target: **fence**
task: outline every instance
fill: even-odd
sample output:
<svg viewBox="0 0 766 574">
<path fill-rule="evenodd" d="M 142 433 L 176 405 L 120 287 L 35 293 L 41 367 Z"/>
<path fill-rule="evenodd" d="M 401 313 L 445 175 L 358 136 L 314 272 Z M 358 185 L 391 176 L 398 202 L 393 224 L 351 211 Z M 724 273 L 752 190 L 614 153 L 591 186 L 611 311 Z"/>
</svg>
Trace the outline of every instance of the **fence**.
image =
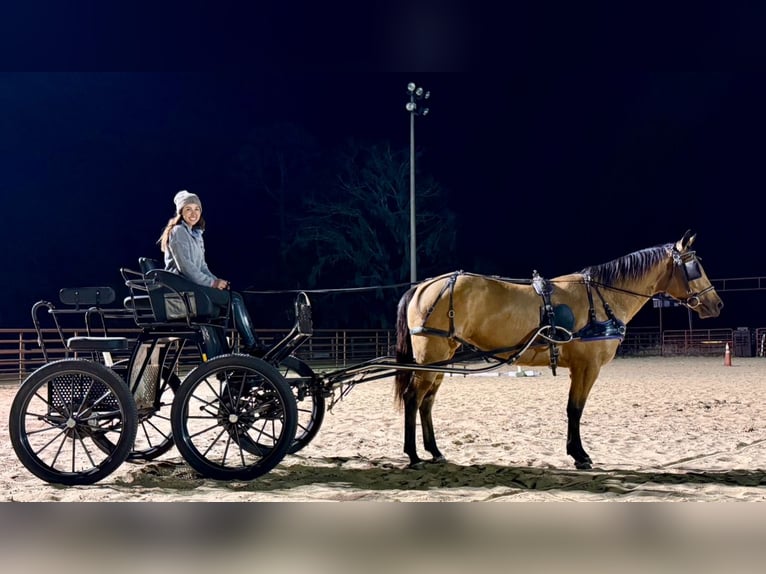
<svg viewBox="0 0 766 574">
<path fill-rule="evenodd" d="M 754 340 L 756 351 L 756 355 L 760 357 L 766 356 L 766 328 L 759 328 L 755 330 L 755 336 Z"/>
<path fill-rule="evenodd" d="M 671 330 L 662 332 L 662 356 L 687 355 L 719 355 L 723 357 L 727 343 L 732 349 L 734 338 L 732 329 L 702 329 L 698 330 Z"/>
<path fill-rule="evenodd" d="M 372 358 L 393 354 L 395 335 L 393 331 L 380 330 L 349 329 L 345 330 L 315 330 L 313 336 L 297 350 L 296 355 L 314 367 L 340 367 L 359 363 Z M 30 373 L 45 363 L 45 358 L 37 340 L 35 329 L 0 329 L 0 379 L 4 382 L 20 382 Z M 68 355 L 56 330 L 52 328 L 41 330 L 49 361 L 61 359 Z M 287 334 L 288 330 L 258 330 L 259 336 L 267 346 L 273 345 Z M 198 361 L 196 349 L 189 348 L 182 354 L 180 362 L 182 368 L 194 366 Z M 109 335 L 127 337 L 132 343 L 141 330 L 135 329 L 110 329 Z M 62 329 L 65 338 L 86 334 L 76 329 Z M 113 360 L 128 358 L 128 353 L 113 353 Z M 230 331 L 229 335 L 238 344 L 236 332 Z"/>
<path fill-rule="evenodd" d="M 766 327 L 752 330 L 746 328 L 730 329 L 661 330 L 651 327 L 628 327 L 626 336 L 618 351 L 619 356 L 723 355 L 728 342 L 734 356 L 765 356 L 764 349 L 766 345 Z M 296 354 L 314 368 L 336 368 L 360 363 L 376 357 L 394 355 L 395 333 L 390 330 L 347 329 L 343 330 L 315 330 L 313 336 L 297 350 Z M 0 329 L 0 379 L 4 382 L 20 382 L 31 372 L 46 362 L 36 339 L 35 329 Z M 67 355 L 55 329 L 42 330 L 49 360 L 61 359 Z M 267 345 L 273 345 L 286 334 L 287 330 L 259 330 L 259 335 Z M 190 349 L 181 356 L 181 367 L 191 367 L 198 361 L 195 349 Z M 109 334 L 135 339 L 139 331 L 135 329 L 112 329 Z M 65 337 L 83 334 L 77 330 L 64 330 Z M 230 332 L 236 344 L 236 332 Z"/>
</svg>

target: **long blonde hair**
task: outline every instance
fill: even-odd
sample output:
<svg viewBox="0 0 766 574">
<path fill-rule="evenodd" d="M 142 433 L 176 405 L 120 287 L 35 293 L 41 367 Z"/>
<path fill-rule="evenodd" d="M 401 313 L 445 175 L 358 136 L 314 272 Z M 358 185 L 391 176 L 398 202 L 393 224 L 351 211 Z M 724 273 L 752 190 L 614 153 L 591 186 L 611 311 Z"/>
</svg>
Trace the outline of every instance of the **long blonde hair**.
<svg viewBox="0 0 766 574">
<path fill-rule="evenodd" d="M 183 218 L 181 214 L 179 213 L 170 218 L 168 222 L 157 241 L 160 246 L 162 253 L 166 253 L 169 237 L 171 232 L 175 226 L 181 224 Z M 205 220 L 201 217 L 192 229 L 198 229 L 205 230 Z"/>
</svg>

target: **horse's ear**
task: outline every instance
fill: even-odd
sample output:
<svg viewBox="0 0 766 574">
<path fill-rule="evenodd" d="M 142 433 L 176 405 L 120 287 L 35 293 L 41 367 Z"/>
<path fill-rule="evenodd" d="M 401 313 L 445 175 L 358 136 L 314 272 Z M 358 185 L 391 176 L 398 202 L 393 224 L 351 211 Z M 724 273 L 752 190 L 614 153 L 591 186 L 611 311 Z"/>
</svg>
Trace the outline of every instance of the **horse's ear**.
<svg viewBox="0 0 766 574">
<path fill-rule="evenodd" d="M 679 252 L 683 252 L 691 246 L 696 238 L 696 234 L 692 234 L 691 230 L 687 230 L 681 239 L 676 244 L 676 248 Z"/>
</svg>

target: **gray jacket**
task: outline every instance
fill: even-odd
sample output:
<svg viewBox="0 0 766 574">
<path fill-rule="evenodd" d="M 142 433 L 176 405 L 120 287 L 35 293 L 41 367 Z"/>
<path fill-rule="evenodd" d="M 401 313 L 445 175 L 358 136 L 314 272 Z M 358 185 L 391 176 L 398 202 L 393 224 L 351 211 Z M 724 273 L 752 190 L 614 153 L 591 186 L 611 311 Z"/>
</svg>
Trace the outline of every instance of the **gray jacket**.
<svg viewBox="0 0 766 574">
<path fill-rule="evenodd" d="M 202 230 L 192 230 L 186 222 L 182 221 L 171 230 L 168 241 L 168 247 L 164 256 L 165 269 L 184 276 L 195 283 L 212 288 L 214 282 L 217 278 L 209 269 L 205 260 L 205 252 L 203 234 Z"/>
</svg>

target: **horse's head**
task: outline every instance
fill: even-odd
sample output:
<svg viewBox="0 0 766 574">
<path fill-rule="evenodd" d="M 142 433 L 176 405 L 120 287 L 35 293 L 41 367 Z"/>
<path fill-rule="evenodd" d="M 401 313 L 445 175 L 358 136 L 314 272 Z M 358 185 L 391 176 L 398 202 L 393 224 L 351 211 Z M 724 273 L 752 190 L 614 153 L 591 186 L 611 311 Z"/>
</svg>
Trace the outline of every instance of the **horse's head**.
<svg viewBox="0 0 766 574">
<path fill-rule="evenodd" d="M 665 292 L 685 306 L 696 311 L 701 318 L 717 317 L 723 307 L 723 303 L 706 274 L 695 252 L 689 249 L 697 236 L 688 230 L 681 239 L 669 248 L 669 254 L 672 259 L 672 269 L 668 284 Z"/>
</svg>

